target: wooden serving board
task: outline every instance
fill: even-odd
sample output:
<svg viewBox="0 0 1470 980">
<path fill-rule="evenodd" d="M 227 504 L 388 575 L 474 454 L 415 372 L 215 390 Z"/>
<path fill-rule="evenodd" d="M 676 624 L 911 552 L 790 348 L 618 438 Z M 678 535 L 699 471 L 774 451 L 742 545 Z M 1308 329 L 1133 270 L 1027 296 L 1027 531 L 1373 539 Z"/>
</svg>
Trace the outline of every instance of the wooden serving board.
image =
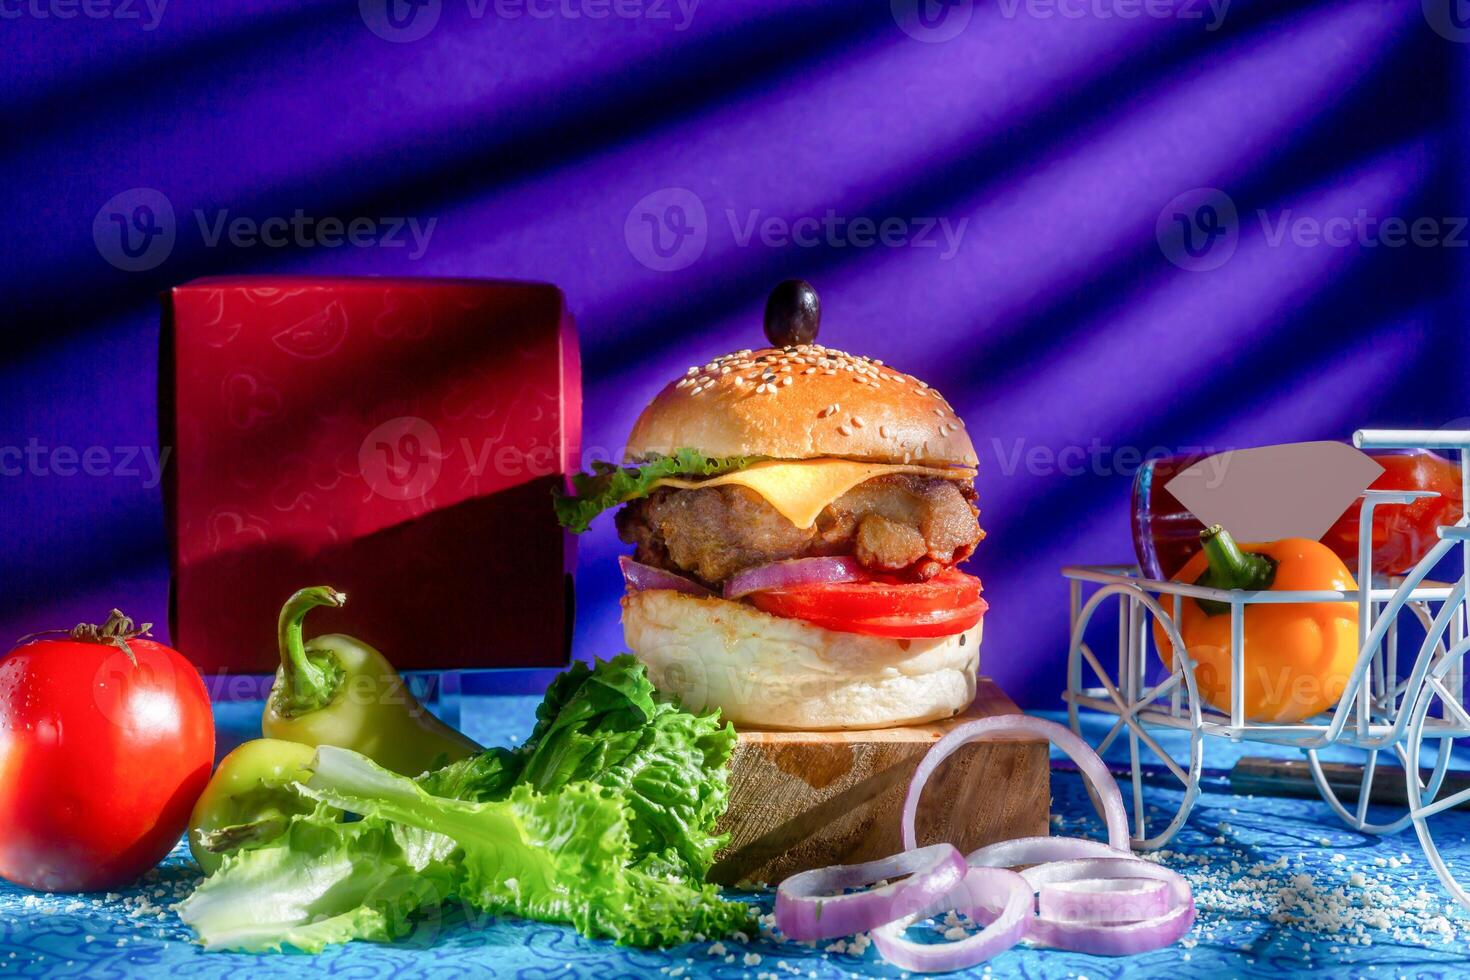
<svg viewBox="0 0 1470 980">
<path fill-rule="evenodd" d="M 740 731 L 732 763 L 730 806 L 719 827 L 732 841 L 718 854 L 710 879 L 724 885 L 773 884 L 798 871 L 835 864 L 867 861 L 901 851 L 901 806 L 914 769 L 929 747 L 961 721 L 1019 712 L 1017 707 L 989 678 L 980 678 L 973 706 L 955 718 L 922 725 L 866 731 L 819 732 Z M 918 814 L 917 831 L 920 844 L 949 841 L 965 852 L 986 844 L 1017 837 L 1046 835 L 1049 824 L 1049 747 L 1047 741 L 1010 737 L 966 744 L 940 766 L 927 785 Z"/>
</svg>

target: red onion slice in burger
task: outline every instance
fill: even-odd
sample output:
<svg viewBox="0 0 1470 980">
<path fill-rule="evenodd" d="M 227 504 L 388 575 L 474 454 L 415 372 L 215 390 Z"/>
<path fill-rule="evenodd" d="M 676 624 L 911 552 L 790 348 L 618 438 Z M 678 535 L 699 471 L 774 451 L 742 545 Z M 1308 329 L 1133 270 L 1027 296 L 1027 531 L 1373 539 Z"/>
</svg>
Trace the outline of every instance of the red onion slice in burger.
<svg viewBox="0 0 1470 980">
<path fill-rule="evenodd" d="M 725 583 L 723 597 L 729 600 L 736 600 L 755 592 L 806 585 L 842 583 L 862 580 L 868 576 L 856 558 L 850 556 L 793 559 L 768 563 L 738 572 Z"/>
<path fill-rule="evenodd" d="M 627 586 L 634 591 L 667 590 L 702 597 L 710 597 L 714 594 L 703 586 L 689 579 L 669 571 L 638 562 L 626 556 L 619 556 L 619 563 Z"/>
</svg>

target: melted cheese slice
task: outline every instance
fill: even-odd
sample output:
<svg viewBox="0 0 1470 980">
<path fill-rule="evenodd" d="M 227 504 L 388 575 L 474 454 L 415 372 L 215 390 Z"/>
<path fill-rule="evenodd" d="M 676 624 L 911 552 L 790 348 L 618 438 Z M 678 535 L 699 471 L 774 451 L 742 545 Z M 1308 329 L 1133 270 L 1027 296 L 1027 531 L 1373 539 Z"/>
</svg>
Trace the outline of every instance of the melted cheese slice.
<svg viewBox="0 0 1470 980">
<path fill-rule="evenodd" d="M 797 527 L 803 529 L 811 527 L 822 510 L 854 487 L 876 477 L 894 474 L 912 474 L 967 481 L 974 480 L 976 470 L 960 468 L 942 469 L 915 465 L 868 463 L 831 458 L 822 458 L 800 461 L 768 461 L 716 477 L 698 480 L 664 478 L 653 486 L 692 489 L 734 484 L 756 492 Z"/>
</svg>

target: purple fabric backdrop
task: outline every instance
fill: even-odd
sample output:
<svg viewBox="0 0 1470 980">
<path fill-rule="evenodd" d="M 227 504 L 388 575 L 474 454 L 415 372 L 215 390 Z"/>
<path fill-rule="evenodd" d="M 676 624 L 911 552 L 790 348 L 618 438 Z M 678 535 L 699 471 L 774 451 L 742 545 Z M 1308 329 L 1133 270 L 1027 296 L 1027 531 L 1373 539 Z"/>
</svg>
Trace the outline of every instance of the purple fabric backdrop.
<svg viewBox="0 0 1470 980">
<path fill-rule="evenodd" d="M 1339 0 L 1305 3 L 1096 0 L 896 0 L 888 4 L 752 0 L 391 0 L 102 5 L 32 0 L 5 10 L 0 106 L 9 133 L 0 201 L 6 317 L 0 387 L 0 638 L 91 617 L 115 603 L 160 622 L 166 606 L 166 557 L 155 476 L 156 292 L 195 275 L 240 271 L 544 278 L 563 286 L 583 330 L 587 446 L 614 450 L 651 391 L 686 365 L 759 341 L 763 297 L 777 279 L 802 275 L 823 293 L 825 342 L 880 357 L 941 387 L 968 420 L 981 458 L 982 523 L 991 532 L 973 563 L 991 599 L 984 663 L 1024 704 L 1051 704 L 1060 685 L 1066 609 L 1059 564 L 1129 558 L 1126 506 L 1132 469 L 1144 452 L 1346 436 L 1356 425 L 1437 426 L 1468 416 L 1465 251 L 1466 73 L 1470 24 L 1462 0 Z M 604 521 L 581 548 L 579 655 L 617 650 L 615 535 Z M 219 221 L 296 216 L 372 220 L 367 246 L 271 245 L 213 238 Z M 129 256 L 109 219 L 145 203 L 162 218 L 142 255 Z M 65 451 L 108 450 L 98 475 L 71 474 Z M 1396 218 L 1434 230 L 1397 244 L 1382 222 Z M 415 221 L 390 242 L 382 238 L 395 218 Z"/>
</svg>

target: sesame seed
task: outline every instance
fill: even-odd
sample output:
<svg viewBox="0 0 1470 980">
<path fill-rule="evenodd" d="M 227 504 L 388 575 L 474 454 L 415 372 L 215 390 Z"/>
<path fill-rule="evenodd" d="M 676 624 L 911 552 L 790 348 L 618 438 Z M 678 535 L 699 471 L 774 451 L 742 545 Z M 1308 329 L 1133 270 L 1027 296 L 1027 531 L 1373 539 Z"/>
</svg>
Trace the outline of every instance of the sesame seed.
<svg viewBox="0 0 1470 980">
<path fill-rule="evenodd" d="M 788 375 L 782 378 L 780 384 L 783 386 L 788 386 L 792 384 L 794 380 L 792 376 Z"/>
<path fill-rule="evenodd" d="M 827 376 L 832 376 L 836 375 L 837 371 L 829 369 L 822 372 Z"/>
<path fill-rule="evenodd" d="M 941 417 L 944 415 L 942 409 L 936 408 L 932 410 L 935 415 Z"/>
<path fill-rule="evenodd" d="M 879 433 L 880 437 L 886 439 L 890 437 L 890 430 L 888 425 L 884 424 L 879 426 Z"/>
<path fill-rule="evenodd" d="M 691 367 L 686 370 L 686 376 L 691 377 L 695 376 L 699 373 L 699 369 L 696 367 Z"/>
<path fill-rule="evenodd" d="M 746 384 L 746 380 L 744 377 L 736 375 L 734 379 L 734 384 L 738 387 L 742 387 Z"/>
<path fill-rule="evenodd" d="M 756 387 L 756 393 L 764 393 L 775 390 L 768 384 L 763 382 Z"/>
<path fill-rule="evenodd" d="M 846 423 L 838 426 L 837 432 L 844 436 L 851 436 L 853 431 Z"/>
<path fill-rule="evenodd" d="M 819 370 L 815 367 L 808 367 L 802 372 L 804 375 L 808 375 L 815 374 Z"/>
<path fill-rule="evenodd" d="M 690 392 L 691 396 L 698 395 L 705 389 L 701 386 L 697 385 L 692 388 Z"/>
<path fill-rule="evenodd" d="M 861 417 L 853 416 L 850 420 L 851 424 L 856 428 L 861 428 L 865 426 L 865 422 Z"/>
</svg>

